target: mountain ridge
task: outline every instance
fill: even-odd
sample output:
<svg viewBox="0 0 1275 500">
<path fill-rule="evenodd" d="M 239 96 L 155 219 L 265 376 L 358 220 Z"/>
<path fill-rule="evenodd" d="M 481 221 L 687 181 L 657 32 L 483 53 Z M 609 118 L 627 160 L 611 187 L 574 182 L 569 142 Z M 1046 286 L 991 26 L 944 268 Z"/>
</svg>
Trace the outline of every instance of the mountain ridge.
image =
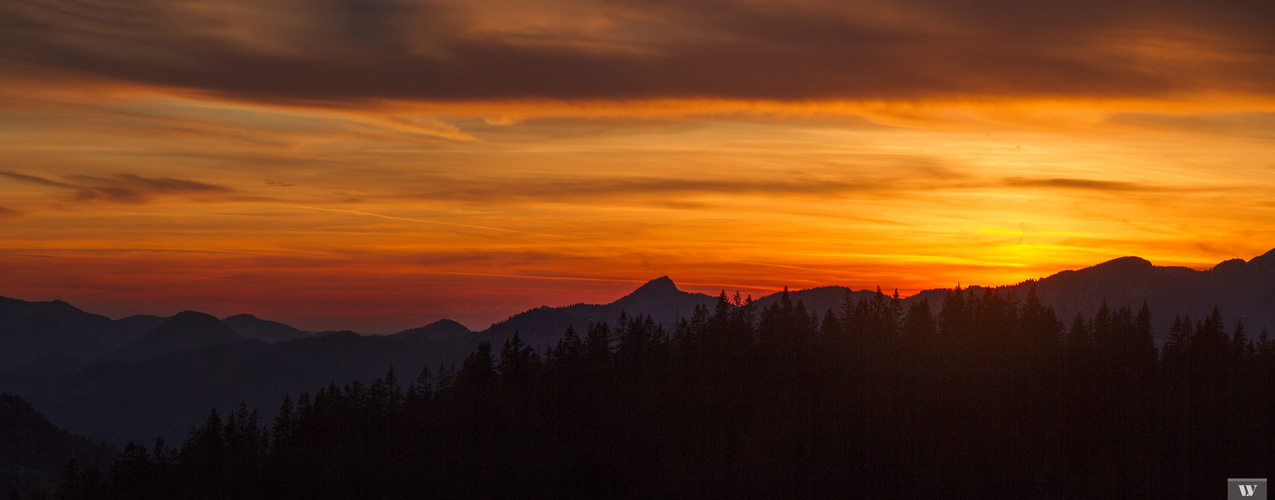
<svg viewBox="0 0 1275 500">
<path fill-rule="evenodd" d="M 75 433 L 122 444 L 130 440 L 147 441 L 159 434 L 176 440 L 211 407 L 229 409 L 244 400 L 251 405 L 273 405 L 283 396 L 329 384 L 371 380 L 394 367 L 402 380 L 414 380 L 423 367 L 456 366 L 483 340 L 497 348 L 517 331 L 525 342 L 540 349 L 555 344 L 569 325 L 583 335 L 591 322 L 614 323 L 622 311 L 631 317 L 644 313 L 670 328 L 678 318 L 689 318 L 698 305 L 713 310 L 718 297 L 683 291 L 667 276 L 654 279 L 610 303 L 531 308 L 477 333 L 447 319 L 387 336 L 364 336 L 348 331 L 270 343 L 244 339 L 215 317 L 193 311 L 165 318 L 143 316 L 127 318 L 136 326 L 163 320 L 161 337 L 179 337 L 189 332 L 173 319 L 182 317 L 213 332 L 213 341 L 201 346 L 171 344 L 119 360 L 85 359 L 62 352 L 34 352 L 22 371 L 0 367 L 0 390 L 24 395 L 48 413 L 50 420 Z M 1241 318 L 1253 336 L 1275 322 L 1267 310 L 1275 311 L 1275 273 L 1267 273 L 1264 266 L 1275 266 L 1275 251 L 1245 263 L 1233 258 L 1205 271 L 1169 266 L 1155 266 L 1140 258 L 1123 258 L 994 289 L 1013 293 L 1022 301 L 1033 286 L 1042 302 L 1054 308 L 1060 321 L 1067 325 L 1077 313 L 1089 318 L 1104 301 L 1113 309 L 1150 304 L 1157 342 L 1161 343 L 1175 315 L 1188 314 L 1200 320 L 1219 304 L 1228 327 Z M 830 309 L 839 313 L 848 295 L 853 303 L 876 296 L 878 292 L 831 286 L 789 292 L 789 299 L 820 315 Z M 906 305 L 924 300 L 936 311 L 951 290 L 933 288 L 903 299 Z M 769 294 L 754 300 L 759 308 L 778 301 L 781 294 Z M 52 305 L 41 310 L 74 315 L 73 306 Z M 48 326 L 51 316 L 42 311 L 30 324 Z M 264 418 L 273 418 L 272 406 L 260 406 Z M 990 288 L 971 286 L 963 293 L 983 293 Z M 13 332 L 0 322 L 0 341 Z M 23 306 L 33 315 L 36 307 Z"/>
<path fill-rule="evenodd" d="M 270 343 L 309 337 L 309 335 L 298 329 L 280 322 L 262 319 L 250 314 L 239 314 L 223 318 L 221 322 L 242 338 L 260 340 Z"/>
<path fill-rule="evenodd" d="M 583 334 L 590 324 L 596 322 L 614 322 L 621 312 L 631 315 L 644 314 L 650 316 L 656 323 L 672 327 L 677 319 L 690 316 L 697 305 L 710 306 L 717 298 L 706 294 L 686 292 L 679 289 L 669 277 L 665 276 L 649 281 L 628 294 L 610 303 L 604 304 L 589 304 L 579 303 L 567 306 L 555 307 L 544 306 L 518 313 L 471 336 L 471 345 L 485 340 L 497 345 L 517 333 L 528 345 L 542 349 L 552 345 L 569 326 Z"/>
<path fill-rule="evenodd" d="M 109 358 L 126 361 L 135 361 L 152 358 L 172 352 L 240 341 L 244 339 L 215 317 L 209 314 L 192 311 L 183 311 L 170 318 L 144 337 L 122 347 L 109 355 Z"/>
<path fill-rule="evenodd" d="M 1127 256 L 1014 284 L 988 288 L 1013 290 L 1021 299 L 1033 285 L 1043 303 L 1052 306 L 1065 323 L 1077 314 L 1092 315 L 1105 299 L 1110 307 L 1140 307 L 1144 300 L 1152 307 L 1157 343 L 1161 343 L 1174 316 L 1185 313 L 1199 319 L 1217 306 L 1229 320 L 1243 320 L 1251 330 L 1275 325 L 1275 249 L 1248 260 L 1229 258 L 1206 270 L 1174 266 L 1157 266 L 1142 257 Z M 35 359 L 60 361 L 47 372 L 65 371 L 111 358 L 118 352 L 124 357 L 161 355 L 175 348 L 189 348 L 253 338 L 275 343 L 311 335 L 285 324 L 241 313 L 218 321 L 232 333 L 206 341 L 175 342 L 168 348 L 161 342 L 148 349 L 125 346 L 136 344 L 174 317 L 135 315 L 116 320 L 79 310 L 65 301 L 28 302 L 0 296 L 0 369 L 35 369 L 41 366 Z M 672 329 L 678 318 L 689 317 L 697 305 L 711 306 L 718 300 L 712 295 L 682 291 L 668 275 L 650 280 L 611 303 L 543 306 L 516 313 L 481 330 L 472 331 L 448 318 L 390 335 L 404 341 L 418 337 L 435 341 L 459 335 L 470 347 L 485 340 L 499 345 L 518 331 L 524 341 L 540 349 L 553 344 L 569 325 L 581 333 L 593 322 L 614 322 L 621 312 L 649 315 L 658 323 Z M 836 286 L 789 291 L 792 302 L 802 302 L 808 311 L 821 314 L 829 310 L 840 311 L 848 294 L 852 303 L 872 297 L 876 292 Z M 950 289 L 928 289 L 903 299 L 907 304 L 926 299 L 935 311 Z M 779 293 L 754 298 L 759 308 L 778 300 Z"/>
</svg>

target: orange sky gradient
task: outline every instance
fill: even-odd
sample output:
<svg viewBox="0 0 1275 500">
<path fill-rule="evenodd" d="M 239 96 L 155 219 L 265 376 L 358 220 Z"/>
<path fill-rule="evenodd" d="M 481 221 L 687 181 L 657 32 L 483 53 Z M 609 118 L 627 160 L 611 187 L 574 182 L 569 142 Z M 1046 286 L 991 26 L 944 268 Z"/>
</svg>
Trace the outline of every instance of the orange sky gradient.
<svg viewBox="0 0 1275 500">
<path fill-rule="evenodd" d="M 371 0 L 256 2 L 59 2 L 18 0 L 0 6 L 0 293 L 29 301 L 59 299 L 113 317 L 194 309 L 220 315 L 250 313 L 303 328 L 391 332 L 450 317 L 476 330 L 530 307 L 614 300 L 649 279 L 668 274 L 683 290 L 753 294 L 826 285 L 915 291 L 958 284 L 1010 284 L 1127 255 L 1202 269 L 1229 258 L 1249 259 L 1275 247 L 1275 30 L 1275 8 L 1264 4 L 1080 3 L 1066 7 L 984 1 L 956 8 L 944 2 L 601 2 L 574 0 L 523 3 Z"/>
</svg>

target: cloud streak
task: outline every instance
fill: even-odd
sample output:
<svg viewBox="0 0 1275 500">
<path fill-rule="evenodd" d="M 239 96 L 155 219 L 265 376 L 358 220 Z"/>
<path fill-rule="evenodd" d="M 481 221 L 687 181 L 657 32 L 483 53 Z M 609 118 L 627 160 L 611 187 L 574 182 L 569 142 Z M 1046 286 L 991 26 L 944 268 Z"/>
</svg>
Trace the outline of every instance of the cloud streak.
<svg viewBox="0 0 1275 500">
<path fill-rule="evenodd" d="M 614 198 L 715 195 L 754 195 L 775 196 L 830 197 L 852 192 L 884 189 L 891 183 L 875 182 L 854 183 L 841 180 L 795 180 L 761 179 L 757 180 L 656 178 L 636 177 L 632 178 L 610 178 L 590 180 L 529 180 L 487 184 L 471 183 L 466 187 L 457 187 L 453 182 L 445 189 L 432 190 L 422 194 L 424 198 L 479 201 L 514 198 L 550 201 L 593 200 L 600 198 Z"/>
<path fill-rule="evenodd" d="M 1006 178 L 1006 184 L 1012 187 L 1035 187 L 1117 192 L 1146 191 L 1152 191 L 1163 190 L 1163 188 L 1129 182 L 1096 180 L 1092 179 L 1068 178 L 1028 179 L 1020 178 Z"/>
<path fill-rule="evenodd" d="M 616 202 L 647 205 L 673 209 L 709 209 L 713 199 L 779 199 L 826 200 L 850 197 L 872 197 L 935 189 L 949 183 L 956 183 L 951 187 L 963 187 L 964 177 L 959 180 L 884 175 L 834 176 L 792 175 L 781 174 L 754 178 L 703 178 L 628 176 L 564 179 L 515 178 L 489 179 L 436 178 L 428 182 L 428 189 L 413 191 L 402 191 L 401 198 L 441 201 L 483 205 L 500 205 L 508 203 L 605 204 Z"/>
<path fill-rule="evenodd" d="M 1193 186 L 1171 186 L 1151 184 L 1140 182 L 1117 181 L 1079 178 L 1025 178 L 1011 177 L 1004 180 L 1004 185 L 1017 188 L 1048 188 L 1055 189 L 1121 193 L 1144 192 L 1150 193 L 1189 192 L 1200 192 L 1222 190 L 1229 189 L 1225 187 Z"/>
<path fill-rule="evenodd" d="M 346 214 L 400 221 L 430 224 L 442 225 L 465 228 L 510 233 L 523 233 L 534 234 L 529 232 L 504 228 L 452 222 L 418 218 L 399 217 L 360 211 L 346 210 L 294 205 L 289 205 L 290 208 Z"/>
<path fill-rule="evenodd" d="M 1158 185 L 1141 182 L 1060 177 L 1056 178 L 1009 177 L 1001 179 L 989 178 L 942 169 L 939 174 L 923 175 L 926 169 L 899 167 L 899 175 L 818 176 L 782 175 L 754 179 L 732 178 L 697 179 L 649 177 L 609 177 L 589 179 L 513 179 L 491 180 L 450 178 L 433 180 L 428 184 L 438 187 L 406 196 L 411 198 L 485 204 L 498 204 L 506 202 L 594 203 L 600 200 L 618 200 L 648 202 L 656 206 L 679 209 L 710 208 L 703 201 L 707 198 L 759 199 L 764 198 L 810 200 L 820 199 L 894 197 L 933 192 L 937 190 L 955 192 L 1010 188 L 1119 193 L 1162 193 L 1205 192 L 1231 189 L 1226 187 Z"/>
<path fill-rule="evenodd" d="M 233 191 L 223 186 L 188 180 L 168 178 L 150 178 L 132 174 L 119 174 L 109 177 L 78 175 L 69 176 L 62 180 L 54 180 L 42 177 L 0 170 L 0 176 L 39 185 L 72 190 L 74 200 L 83 202 L 96 200 L 129 204 L 140 204 L 149 202 L 157 197 L 167 195 L 191 195 L 226 194 Z"/>
<path fill-rule="evenodd" d="M 1221 91 L 1270 95 L 1275 85 L 1275 12 L 1264 3 L 1235 0 L 1206 6 L 1193 2 L 1080 2 L 1059 6 L 987 0 L 954 4 L 937 0 L 897 0 L 889 3 L 833 2 L 808 3 L 632 0 L 620 2 L 567 1 L 520 7 L 497 2 L 367 0 L 256 2 L 225 0 L 196 10 L 182 2 L 61 2 L 29 0 L 0 5 L 0 40 L 8 73 L 41 79 L 52 75 L 180 88 L 244 99 L 272 101 L 355 101 L 388 99 L 426 101 L 546 99 L 555 100 L 606 100 L 714 98 L 754 100 L 899 99 L 955 96 L 1138 97 Z"/>
</svg>

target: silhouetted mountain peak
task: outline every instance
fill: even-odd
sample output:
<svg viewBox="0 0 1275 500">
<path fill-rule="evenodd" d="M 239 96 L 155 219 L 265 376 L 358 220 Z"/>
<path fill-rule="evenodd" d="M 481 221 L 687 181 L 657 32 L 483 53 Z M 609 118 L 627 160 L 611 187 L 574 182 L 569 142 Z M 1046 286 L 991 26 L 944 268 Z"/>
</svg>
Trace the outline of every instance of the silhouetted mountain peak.
<svg viewBox="0 0 1275 500">
<path fill-rule="evenodd" d="M 244 339 L 219 320 L 210 314 L 184 310 L 168 319 L 142 338 L 117 350 L 111 357 L 116 359 L 131 360 L 145 359 L 176 351 L 239 341 Z"/>
<path fill-rule="evenodd" d="M 1134 256 L 1128 256 L 1115 259 L 1093 266 L 1094 269 L 1115 270 L 1122 271 L 1141 270 L 1153 268 L 1153 264 L 1149 260 Z"/>
<path fill-rule="evenodd" d="M 466 328 L 463 325 L 456 321 L 450 319 L 441 319 L 431 323 L 425 326 L 441 326 Z"/>
<path fill-rule="evenodd" d="M 649 288 L 667 290 L 677 290 L 676 284 L 674 282 L 669 276 L 663 276 L 662 277 L 656 278 L 649 281 L 638 289 L 644 289 Z"/>
<path fill-rule="evenodd" d="M 200 312 L 187 310 L 178 313 L 170 318 L 168 322 L 180 321 L 183 322 L 199 321 L 211 324 L 213 322 L 220 322 L 216 317 L 209 314 Z"/>
<path fill-rule="evenodd" d="M 472 333 L 469 329 L 460 323 L 450 319 L 442 319 L 421 327 L 405 330 L 393 335 L 393 337 L 403 340 L 415 339 L 442 340 L 455 336 L 463 336 Z"/>
<path fill-rule="evenodd" d="M 681 292 L 673 281 L 667 276 L 663 276 L 649 281 L 619 301 L 642 299 L 647 299 L 657 297 L 663 297 L 677 294 Z"/>
<path fill-rule="evenodd" d="M 553 307 L 544 306 L 519 313 L 504 321 L 495 324 L 472 337 L 472 341 L 487 340 L 496 345 L 512 337 L 515 331 L 519 332 L 521 340 L 540 349 L 554 344 L 569 325 L 582 334 L 592 323 L 615 321 L 622 311 L 633 317 L 640 314 L 650 316 L 655 322 L 671 327 L 680 318 L 690 316 L 697 305 L 712 305 L 716 298 L 709 295 L 681 291 L 669 277 L 663 276 L 644 284 L 625 296 L 609 304 L 595 304 L 577 303 L 569 306 Z"/>
<path fill-rule="evenodd" d="M 173 316 L 157 327 L 142 340 L 163 337 L 195 337 L 212 341 L 232 341 L 241 340 L 240 336 L 235 333 L 219 319 L 209 314 L 193 311 L 183 311 Z"/>
</svg>

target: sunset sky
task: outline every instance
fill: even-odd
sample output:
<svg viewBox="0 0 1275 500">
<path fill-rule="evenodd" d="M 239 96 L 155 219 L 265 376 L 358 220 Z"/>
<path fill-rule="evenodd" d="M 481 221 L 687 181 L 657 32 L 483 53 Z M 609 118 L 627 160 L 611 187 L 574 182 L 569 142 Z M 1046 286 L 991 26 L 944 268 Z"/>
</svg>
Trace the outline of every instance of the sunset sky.
<svg viewBox="0 0 1275 500">
<path fill-rule="evenodd" d="M 28 300 L 60 299 L 109 317 L 197 310 L 223 315 L 247 312 L 304 328 L 392 332 L 449 316 L 476 330 L 533 306 L 612 301 L 648 280 L 668 274 L 683 290 L 763 295 L 778 289 L 835 285 L 913 292 L 959 284 L 1006 285 L 1127 255 L 1204 270 L 1228 258 L 1250 259 L 1275 247 L 1275 5 L 1264 1 L 830 1 L 597 0 L 501 1 L 279 0 L 10 0 L 0 3 L 0 295 Z"/>
</svg>

